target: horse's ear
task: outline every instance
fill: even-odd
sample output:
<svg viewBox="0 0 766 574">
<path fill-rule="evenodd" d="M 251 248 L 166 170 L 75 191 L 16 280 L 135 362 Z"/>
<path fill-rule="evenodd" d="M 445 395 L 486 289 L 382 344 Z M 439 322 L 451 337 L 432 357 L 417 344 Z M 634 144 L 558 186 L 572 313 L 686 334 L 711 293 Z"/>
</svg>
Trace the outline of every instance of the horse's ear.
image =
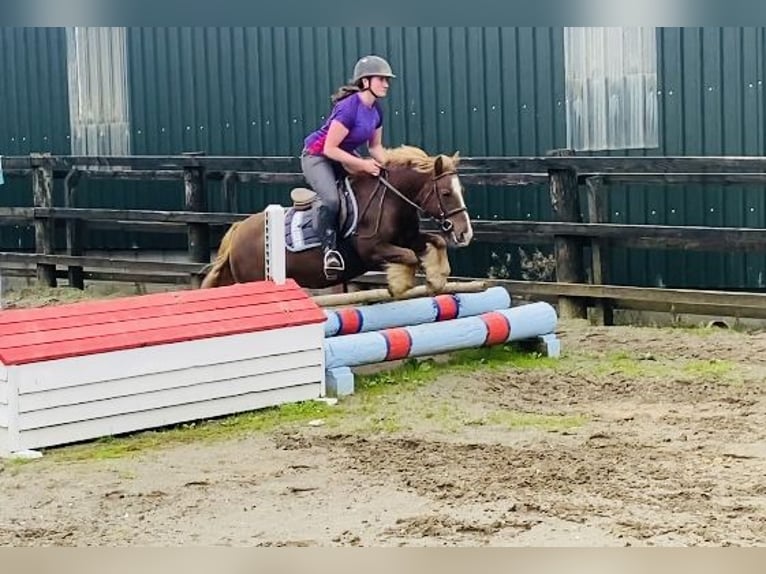
<svg viewBox="0 0 766 574">
<path fill-rule="evenodd" d="M 459 164 L 460 160 L 460 152 L 458 151 L 456 151 L 451 158 L 454 165 L 456 166 Z"/>
<path fill-rule="evenodd" d="M 442 174 L 444 170 L 443 159 L 443 158 L 440 154 L 436 159 L 434 165 L 434 172 L 435 176 L 438 176 Z"/>
</svg>

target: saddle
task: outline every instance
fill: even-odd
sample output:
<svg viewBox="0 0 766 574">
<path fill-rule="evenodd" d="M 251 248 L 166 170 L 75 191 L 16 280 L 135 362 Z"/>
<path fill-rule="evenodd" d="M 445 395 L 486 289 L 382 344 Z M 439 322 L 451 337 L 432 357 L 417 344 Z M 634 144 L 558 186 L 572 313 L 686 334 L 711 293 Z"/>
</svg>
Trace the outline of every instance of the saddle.
<svg viewBox="0 0 766 574">
<path fill-rule="evenodd" d="M 318 247 L 321 243 L 314 228 L 313 222 L 317 216 L 317 210 L 320 204 L 318 195 L 312 190 L 307 188 L 294 188 L 290 194 L 293 204 L 285 213 L 285 237 L 287 251 L 298 252 Z M 351 236 L 356 230 L 358 219 L 358 205 L 348 178 L 344 177 L 337 182 L 337 189 L 340 199 L 340 210 L 336 227 L 339 239 L 345 239 Z"/>
</svg>

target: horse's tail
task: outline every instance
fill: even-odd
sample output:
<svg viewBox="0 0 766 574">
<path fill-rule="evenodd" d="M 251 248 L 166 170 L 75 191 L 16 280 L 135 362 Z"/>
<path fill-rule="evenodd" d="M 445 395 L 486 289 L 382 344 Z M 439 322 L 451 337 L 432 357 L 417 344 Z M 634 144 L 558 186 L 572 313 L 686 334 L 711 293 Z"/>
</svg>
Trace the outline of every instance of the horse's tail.
<svg viewBox="0 0 766 574">
<path fill-rule="evenodd" d="M 222 274 L 229 269 L 229 263 L 231 252 L 232 239 L 235 231 L 241 222 L 234 222 L 224 235 L 220 244 L 217 255 L 214 261 L 203 268 L 202 272 L 205 276 L 200 288 L 217 287 Z"/>
</svg>

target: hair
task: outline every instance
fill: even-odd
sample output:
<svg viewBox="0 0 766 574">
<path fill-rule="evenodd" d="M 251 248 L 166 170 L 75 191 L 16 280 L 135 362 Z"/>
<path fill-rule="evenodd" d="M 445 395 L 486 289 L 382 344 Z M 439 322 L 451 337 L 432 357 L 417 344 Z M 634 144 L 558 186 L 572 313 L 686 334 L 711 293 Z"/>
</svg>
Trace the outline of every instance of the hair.
<svg viewBox="0 0 766 574">
<path fill-rule="evenodd" d="M 362 78 L 355 84 L 347 84 L 340 87 L 337 90 L 331 97 L 331 101 L 333 105 L 346 98 L 362 90 Z"/>
<path fill-rule="evenodd" d="M 398 166 L 411 167 L 418 171 L 427 172 L 433 170 L 437 157 L 430 156 L 424 151 L 418 147 L 406 145 L 402 145 L 396 148 L 384 148 L 385 166 Z M 459 162 L 459 152 L 451 156 L 441 155 L 446 170 L 455 170 Z"/>
</svg>

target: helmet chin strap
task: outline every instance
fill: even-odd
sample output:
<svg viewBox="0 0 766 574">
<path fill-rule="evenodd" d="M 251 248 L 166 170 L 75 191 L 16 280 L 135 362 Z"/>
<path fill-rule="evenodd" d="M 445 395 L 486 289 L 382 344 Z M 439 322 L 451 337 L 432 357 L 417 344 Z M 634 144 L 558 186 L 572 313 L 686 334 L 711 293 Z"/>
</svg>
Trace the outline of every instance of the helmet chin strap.
<svg viewBox="0 0 766 574">
<path fill-rule="evenodd" d="M 371 80 L 370 80 L 367 87 L 362 89 L 361 91 L 369 91 L 376 99 L 380 99 L 382 97 L 381 96 L 375 93 L 371 88 Z"/>
</svg>

